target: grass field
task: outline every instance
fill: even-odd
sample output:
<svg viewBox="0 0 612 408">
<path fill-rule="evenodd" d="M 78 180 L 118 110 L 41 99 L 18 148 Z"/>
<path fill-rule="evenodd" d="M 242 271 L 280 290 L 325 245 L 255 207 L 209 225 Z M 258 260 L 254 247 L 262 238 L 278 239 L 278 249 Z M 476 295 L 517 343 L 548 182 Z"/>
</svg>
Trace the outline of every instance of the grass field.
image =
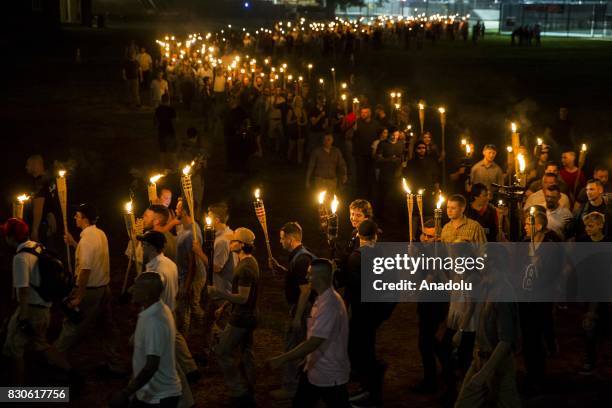
<svg viewBox="0 0 612 408">
<path fill-rule="evenodd" d="M 158 159 L 157 146 L 151 110 L 132 111 L 122 104 L 123 88 L 120 79 L 120 63 L 123 47 L 131 38 L 150 44 L 163 29 L 150 24 L 134 28 L 110 29 L 106 31 L 67 30 L 58 38 L 40 41 L 41 46 L 16 59 L 7 81 L 2 114 L 5 147 L 0 174 L 0 189 L 3 195 L 2 215 L 10 212 L 10 198 L 25 186 L 24 163 L 28 155 L 40 151 L 50 160 L 75 160 L 77 165 L 69 183 L 71 203 L 93 199 L 102 213 L 101 227 L 108 233 L 111 244 L 114 291 L 118 291 L 126 260 L 121 255 L 126 239 L 120 215 L 121 203 L 126 201 L 132 180 L 130 168 L 153 169 Z M 506 120 L 516 116 L 522 119 L 526 133 L 537 135 L 552 121 L 560 104 L 568 104 L 579 134 L 597 146 L 598 159 L 609 160 L 612 123 L 610 91 L 612 87 L 612 42 L 544 38 L 542 48 L 511 48 L 509 38 L 489 35 L 481 45 L 442 42 L 419 51 L 390 49 L 358 58 L 356 70 L 358 88 L 380 103 L 389 104 L 383 97 L 392 88 L 401 88 L 409 100 L 424 99 L 431 104 L 443 104 L 448 108 L 449 145 L 467 128 L 476 140 L 494 140 L 500 143 L 507 137 Z M 250 226 L 262 244 L 263 236 L 252 211 L 250 193 L 255 182 L 263 187 L 274 253 L 281 255 L 275 238 L 279 227 L 288 220 L 298 220 L 304 227 L 306 244 L 320 254 L 326 254 L 324 238 L 317 229 L 312 192 L 303 192 L 303 169 L 291 167 L 268 155 L 258 178 L 238 179 L 224 174 L 223 143 L 218 135 L 206 135 L 212 157 L 206 176 L 206 204 L 227 198 L 232 208 L 230 226 Z M 609 336 L 602 348 L 602 367 L 595 378 L 584 379 L 577 376 L 582 348 L 579 304 L 557 315 L 561 356 L 550 361 L 550 384 L 539 397 L 525 399 L 525 406 L 536 407 L 547 405 L 560 407 L 609 406 L 612 402 L 604 389 L 612 377 L 612 350 Z M 385 396 L 387 407 L 437 406 L 436 398 L 417 397 L 408 392 L 408 385 L 420 379 L 421 369 L 416 340 L 416 312 L 413 304 L 399 305 L 392 319 L 383 325 L 379 337 L 379 354 L 390 363 Z M 281 277 L 265 274 L 260 310 L 264 319 L 256 335 L 255 350 L 259 379 L 257 396 L 261 406 L 281 406 L 268 400 L 267 392 L 279 385 L 280 376 L 265 369 L 263 361 L 281 351 L 283 322 L 285 313 Z M 101 379 L 89 370 L 99 356 L 96 347 L 89 345 L 80 348 L 72 360 L 87 373 L 88 386 L 71 406 L 102 406 L 107 394 L 122 387 L 123 381 Z M 226 396 L 218 369 L 213 365 L 194 389 L 199 406 L 219 407 Z M 122 331 L 122 352 L 129 359 L 127 342 L 137 315 L 129 307 L 116 305 L 115 314 Z M 10 299 L 10 259 L 5 250 L 0 261 L 1 299 Z M 183 135 L 188 126 L 202 126 L 196 114 L 179 110 L 176 134 Z M 340 82 L 347 71 L 339 62 L 314 61 L 321 69 L 336 65 Z M 342 234 L 350 232 L 346 208 L 341 208 Z M 388 228 L 389 236 L 402 237 L 402 224 Z M 83 63 L 74 64 L 74 49 L 81 48 Z M 198 332 L 190 338 L 191 349 L 198 350 Z M 0 309 L 2 318 L 12 306 L 5 300 Z M 436 130 L 437 122 L 429 115 L 428 127 Z M 143 209 L 145 190 L 142 186 L 139 209 Z M 264 261 L 264 247 L 259 245 L 260 260 Z M 57 333 L 57 322 L 51 335 Z"/>
</svg>

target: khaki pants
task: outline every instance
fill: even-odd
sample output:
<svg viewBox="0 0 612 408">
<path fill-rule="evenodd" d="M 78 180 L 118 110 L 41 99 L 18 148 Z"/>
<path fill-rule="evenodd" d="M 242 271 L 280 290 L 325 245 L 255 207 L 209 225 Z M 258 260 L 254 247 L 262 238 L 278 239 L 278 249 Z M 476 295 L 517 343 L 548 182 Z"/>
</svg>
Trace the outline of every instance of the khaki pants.
<svg viewBox="0 0 612 408">
<path fill-rule="evenodd" d="M 114 323 L 112 316 L 111 305 L 111 294 L 109 286 L 99 288 L 87 289 L 86 290 L 79 307 L 84 314 L 84 320 L 78 325 L 67 319 L 64 319 L 62 330 L 59 337 L 54 344 L 58 351 L 65 352 L 71 349 L 92 329 L 96 330 L 97 337 L 102 343 L 102 347 L 108 366 L 112 369 L 122 370 L 124 368 L 117 350 L 117 341 L 119 337 L 118 329 Z"/>
<path fill-rule="evenodd" d="M 138 79 L 126 79 L 127 96 L 127 100 L 130 105 L 136 106 L 140 106 L 139 82 Z"/>
<path fill-rule="evenodd" d="M 201 294 L 205 284 L 205 279 L 200 279 L 193 282 L 191 295 L 187 298 L 182 298 L 177 300 L 176 314 L 177 320 L 177 326 L 184 336 L 188 336 L 190 330 L 192 318 L 199 322 L 202 322 L 204 318 L 204 311 L 201 306 Z"/>
<path fill-rule="evenodd" d="M 22 358 L 26 352 L 40 352 L 48 350 L 51 346 L 47 341 L 46 334 L 49 325 L 50 317 L 50 313 L 49 308 L 43 307 L 29 306 L 27 319 L 30 325 L 33 330 L 33 334 L 25 334 L 18 326 L 18 317 L 19 309 L 15 311 L 8 324 L 7 335 L 3 349 L 3 354 L 12 358 Z"/>
<path fill-rule="evenodd" d="M 227 324 L 222 333 L 215 351 L 218 363 L 223 373 L 225 383 L 231 397 L 239 397 L 254 390 L 255 386 L 255 371 L 253 349 L 253 329 L 247 328 L 240 328 Z"/>
<path fill-rule="evenodd" d="M 314 184 L 316 191 L 326 190 L 328 197 L 332 197 L 336 193 L 337 185 L 337 179 L 335 178 L 331 179 L 327 179 L 319 177 L 314 177 Z"/>
<path fill-rule="evenodd" d="M 516 373 L 514 359 L 512 354 L 508 354 L 500 363 L 490 380 L 481 389 L 474 389 L 466 386 L 474 375 L 480 370 L 486 361 L 475 352 L 473 361 L 465 377 L 462 387 L 454 408 L 471 408 L 489 406 L 493 405 L 499 408 L 515 408 L 521 406 L 520 399 L 516 384 Z"/>
</svg>

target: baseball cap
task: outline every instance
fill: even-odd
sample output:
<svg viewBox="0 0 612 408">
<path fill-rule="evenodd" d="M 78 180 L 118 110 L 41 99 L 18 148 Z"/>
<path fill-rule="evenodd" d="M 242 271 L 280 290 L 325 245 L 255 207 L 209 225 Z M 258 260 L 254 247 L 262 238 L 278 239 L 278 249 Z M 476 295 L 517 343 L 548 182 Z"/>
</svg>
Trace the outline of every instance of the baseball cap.
<svg viewBox="0 0 612 408">
<path fill-rule="evenodd" d="M 164 248 L 166 241 L 164 234 L 158 231 L 149 231 L 144 234 L 137 236 L 137 239 L 142 242 L 146 242 L 154 246 L 156 249 L 161 250 Z"/>
<path fill-rule="evenodd" d="M 246 244 L 253 245 L 255 239 L 255 235 L 254 234 L 251 230 L 247 228 L 241 227 L 242 228 L 237 228 L 232 235 L 230 239 L 232 241 L 238 241 Z"/>
<path fill-rule="evenodd" d="M 27 224 L 23 220 L 15 218 L 9 218 L 4 224 L 0 225 L 0 230 L 5 237 L 10 237 L 14 238 L 18 242 L 23 242 L 27 240 L 29 235 L 29 228 Z"/>
<path fill-rule="evenodd" d="M 98 218 L 96 207 L 89 203 L 82 203 L 75 208 L 75 211 L 82 213 L 89 221 L 91 224 L 95 224 L 97 222 Z"/>
</svg>

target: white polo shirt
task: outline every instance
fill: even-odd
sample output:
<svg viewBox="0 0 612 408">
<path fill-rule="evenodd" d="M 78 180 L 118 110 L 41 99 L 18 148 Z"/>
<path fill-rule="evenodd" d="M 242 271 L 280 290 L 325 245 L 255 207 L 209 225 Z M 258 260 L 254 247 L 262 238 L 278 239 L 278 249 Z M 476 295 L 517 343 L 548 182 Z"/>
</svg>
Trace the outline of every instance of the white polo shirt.
<svg viewBox="0 0 612 408">
<path fill-rule="evenodd" d="M 307 338 L 316 337 L 326 339 L 319 348 L 307 356 L 305 368 L 307 372 L 309 382 L 313 385 L 320 387 L 327 387 L 341 385 L 348 383 L 350 370 L 350 363 L 348 353 L 348 341 L 349 327 L 347 311 L 342 298 L 332 287 L 317 297 L 311 311 L 311 316 L 308 320 L 308 327 Z"/>
<path fill-rule="evenodd" d="M 148 383 L 136 392 L 136 397 L 141 401 L 151 404 L 158 404 L 162 399 L 181 395 L 181 383 L 176 369 L 175 350 L 175 343 L 176 331 L 174 319 L 168 306 L 160 300 L 144 310 L 139 314 L 134 336 L 134 348 L 132 361 L 133 369 L 133 377 L 137 376 L 145 366 L 148 355 L 158 356 L 160 360 L 158 369 Z"/>
<path fill-rule="evenodd" d="M 81 270 L 88 268 L 91 272 L 87 283 L 87 287 L 98 287 L 108 285 L 110 281 L 109 250 L 107 238 L 104 232 L 94 225 L 90 225 L 81 231 L 80 238 L 76 250 L 76 267 L 75 267 L 77 282 Z"/>
<path fill-rule="evenodd" d="M 28 304 L 40 305 L 48 307 L 51 307 L 52 303 L 43 300 L 32 286 L 40 286 L 40 274 L 38 264 L 38 258 L 32 254 L 24 252 L 16 254 L 13 258 L 12 270 L 13 286 L 17 291 L 17 298 L 19 301 L 19 291 L 16 289 L 30 287 L 28 299 Z M 17 252 L 18 252 L 24 248 L 35 248 L 38 244 L 33 241 L 29 240 L 17 246 Z"/>
<path fill-rule="evenodd" d="M 178 291 L 178 269 L 175 263 L 162 253 L 146 264 L 146 272 L 154 272 L 159 274 L 164 285 L 164 290 L 161 296 L 162 301 L 169 307 L 171 311 L 174 311 L 176 306 L 176 299 Z"/>
</svg>

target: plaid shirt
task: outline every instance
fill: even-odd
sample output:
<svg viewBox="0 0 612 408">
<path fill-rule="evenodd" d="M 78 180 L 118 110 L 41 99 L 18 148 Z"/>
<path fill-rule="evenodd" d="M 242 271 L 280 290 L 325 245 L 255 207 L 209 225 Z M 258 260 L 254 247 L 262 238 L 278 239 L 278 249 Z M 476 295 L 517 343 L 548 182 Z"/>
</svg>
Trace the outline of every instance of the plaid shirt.
<svg viewBox="0 0 612 408">
<path fill-rule="evenodd" d="M 463 215 L 461 222 L 456 229 L 452 224 L 452 222 L 448 222 L 443 228 L 441 232 L 441 241 L 447 243 L 462 242 L 483 243 L 487 243 L 486 235 L 481 225 L 477 222 L 464 216 Z"/>
</svg>

